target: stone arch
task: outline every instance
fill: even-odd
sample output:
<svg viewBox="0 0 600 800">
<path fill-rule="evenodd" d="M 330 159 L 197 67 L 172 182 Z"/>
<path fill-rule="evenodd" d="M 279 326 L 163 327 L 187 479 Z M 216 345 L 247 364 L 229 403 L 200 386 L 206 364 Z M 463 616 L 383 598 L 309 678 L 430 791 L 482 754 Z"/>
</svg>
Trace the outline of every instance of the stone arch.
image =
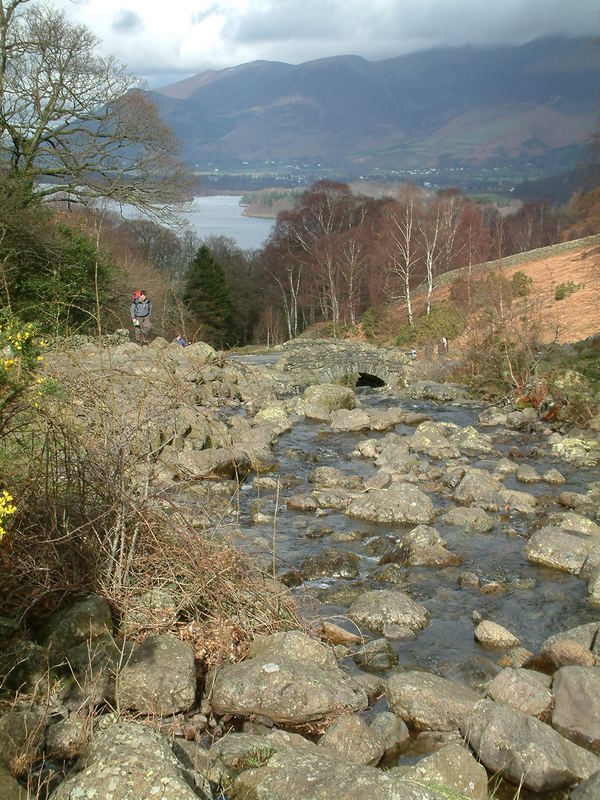
<svg viewBox="0 0 600 800">
<path fill-rule="evenodd" d="M 363 379 L 362 385 L 391 385 L 399 376 L 391 376 L 385 365 L 371 361 L 364 361 L 343 362 L 329 366 L 323 370 L 323 377 L 325 381 L 333 383 L 342 381 L 351 386 L 355 387 L 360 380 L 360 376 L 369 376 L 376 381 L 368 382 Z"/>
</svg>

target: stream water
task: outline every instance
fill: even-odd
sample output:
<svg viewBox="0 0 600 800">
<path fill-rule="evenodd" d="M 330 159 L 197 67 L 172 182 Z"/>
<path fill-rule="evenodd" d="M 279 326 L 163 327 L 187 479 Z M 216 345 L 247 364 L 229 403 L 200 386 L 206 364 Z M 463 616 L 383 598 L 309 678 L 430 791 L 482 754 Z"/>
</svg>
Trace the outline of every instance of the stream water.
<svg viewBox="0 0 600 800">
<path fill-rule="evenodd" d="M 379 390 L 357 390 L 362 406 L 383 407 L 399 403 L 404 410 L 424 411 L 435 421 L 452 422 L 460 426 L 472 425 L 493 436 L 495 448 L 519 463 L 530 463 L 541 473 L 555 466 L 568 481 L 559 488 L 542 483 L 524 485 L 508 475 L 504 486 L 544 496 L 537 518 L 525 518 L 519 513 L 493 514 L 495 525 L 491 533 L 468 533 L 436 521 L 435 526 L 446 541 L 448 549 L 462 558 L 462 565 L 439 569 L 410 567 L 408 588 L 400 587 L 431 612 L 430 625 L 413 641 L 390 641 L 399 658 L 399 667 L 431 670 L 456 681 L 477 686 L 486 682 L 493 675 L 503 651 L 488 650 L 474 640 L 472 618 L 474 610 L 502 625 L 519 637 L 523 646 L 534 652 L 548 635 L 597 619 L 597 612 L 586 601 L 586 584 L 577 577 L 530 564 L 524 554 L 528 530 L 549 512 L 566 510 L 557 503 L 558 495 L 565 490 L 584 492 L 587 484 L 600 478 L 599 469 L 578 469 L 552 459 L 543 436 L 477 426 L 477 418 L 483 406 L 455 403 L 441 405 L 411 401 L 401 401 Z M 316 514 L 286 509 L 286 499 L 293 494 L 308 494 L 313 488 L 307 477 L 316 466 L 333 466 L 349 474 L 366 478 L 377 472 L 373 461 L 350 455 L 361 439 L 385 436 L 377 433 L 331 433 L 329 426 L 302 420 L 280 438 L 275 448 L 281 485 L 275 540 L 277 562 L 280 571 L 291 568 L 298 569 L 305 558 L 328 548 L 355 552 L 360 558 L 360 579 L 353 581 L 332 578 L 309 582 L 296 590 L 300 598 L 351 583 L 362 583 L 365 588 L 395 588 L 367 577 L 379 558 L 369 554 L 369 544 L 376 536 L 398 538 L 402 532 L 413 528 L 368 523 L 349 518 L 340 512 Z M 249 507 L 259 499 L 261 511 L 272 515 L 275 508 L 274 494 L 258 493 L 251 480 L 243 485 L 240 526 L 250 541 L 272 542 L 274 523 L 252 524 Z M 497 593 L 485 594 L 476 589 L 458 588 L 457 577 L 463 571 L 476 572 L 483 584 L 497 580 L 501 585 Z M 353 626 L 344 619 L 347 607 L 317 602 L 318 613 L 351 630 Z M 361 538 L 342 542 L 332 541 L 331 534 L 312 539 L 306 532 L 323 527 L 332 532 L 358 531 Z M 449 498 L 427 492 L 440 511 L 453 506 Z M 469 465 L 492 469 L 493 459 L 470 458 Z M 394 431 L 400 435 L 411 435 L 415 429 L 399 424 Z M 433 467 L 440 464 L 427 458 Z"/>
</svg>

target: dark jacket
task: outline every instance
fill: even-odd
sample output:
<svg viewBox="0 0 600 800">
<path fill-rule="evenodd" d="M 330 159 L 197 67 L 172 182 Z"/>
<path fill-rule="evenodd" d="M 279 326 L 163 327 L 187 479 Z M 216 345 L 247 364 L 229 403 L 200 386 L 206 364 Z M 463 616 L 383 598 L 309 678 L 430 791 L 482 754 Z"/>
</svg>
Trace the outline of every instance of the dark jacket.
<svg viewBox="0 0 600 800">
<path fill-rule="evenodd" d="M 150 300 L 148 296 L 144 302 L 140 298 L 136 298 L 132 303 L 131 310 L 131 317 L 133 321 L 135 318 L 139 318 L 150 317 L 152 310 L 152 305 Z"/>
</svg>

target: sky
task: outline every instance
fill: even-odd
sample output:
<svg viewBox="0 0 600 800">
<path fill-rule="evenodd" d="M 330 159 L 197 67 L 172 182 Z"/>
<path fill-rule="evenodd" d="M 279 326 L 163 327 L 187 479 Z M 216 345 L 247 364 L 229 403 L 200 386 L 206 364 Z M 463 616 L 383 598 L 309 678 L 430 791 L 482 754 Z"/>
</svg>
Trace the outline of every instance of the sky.
<svg viewBox="0 0 600 800">
<path fill-rule="evenodd" d="M 437 46 L 521 44 L 539 37 L 558 34 L 571 36 L 600 34 L 600 3 L 596 0 L 55 0 L 73 22 L 83 22 L 101 39 L 103 52 L 118 57 L 131 71 L 144 77 L 151 87 L 158 87 L 209 69 L 223 69 L 259 59 L 296 64 L 315 59 L 338 55 L 353 54 L 375 61 Z"/>
</svg>

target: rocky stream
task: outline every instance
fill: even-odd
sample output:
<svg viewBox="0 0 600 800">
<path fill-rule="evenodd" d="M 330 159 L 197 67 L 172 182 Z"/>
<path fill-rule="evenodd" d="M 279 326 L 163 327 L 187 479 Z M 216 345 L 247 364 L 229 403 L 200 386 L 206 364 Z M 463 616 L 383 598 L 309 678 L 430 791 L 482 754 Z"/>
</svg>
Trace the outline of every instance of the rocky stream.
<svg viewBox="0 0 600 800">
<path fill-rule="evenodd" d="M 277 573 L 267 591 L 294 594 L 307 627 L 256 638 L 244 660 L 202 673 L 187 642 L 160 634 L 115 650 L 112 612 L 104 599 L 94 596 L 59 611 L 27 640 L 10 620 L 3 620 L 2 670 L 28 684 L 36 655 L 49 653 L 68 662 L 75 679 L 93 640 L 93 662 L 105 680 L 94 698 L 75 689 L 55 700 L 51 714 L 36 707 L 15 708 L 0 719 L 0 796 L 10 799 L 27 796 L 7 771 L 12 753 L 36 732 L 31 748 L 66 770 L 52 782 L 51 800 L 121 800 L 217 798 L 232 800 L 367 800 L 511 799 L 586 800 L 600 799 L 600 442 L 596 434 L 549 427 L 533 408 L 489 407 L 471 399 L 462 387 L 417 379 L 408 355 L 360 347 L 355 353 L 322 342 L 291 345 L 278 356 L 220 359 L 206 344 L 182 348 L 157 340 L 146 350 L 125 342 L 110 348 L 120 407 L 144 425 L 152 450 L 153 484 L 185 506 L 191 520 L 218 506 L 220 530 L 255 558 L 266 574 Z M 91 702 L 99 709 L 92 740 L 76 759 L 69 748 L 80 728 L 82 706 Z M 143 381 L 178 400 L 142 414 L 131 407 Z M 81 343 L 87 382 L 103 373 L 96 346 Z M 73 356 L 55 354 L 49 369 L 76 381 Z M 338 377 L 342 361 L 352 382 L 385 384 L 351 388 L 322 378 Z M 174 737 L 143 722 L 158 709 Z M 89 414 L 83 402 L 74 413 Z"/>
</svg>

